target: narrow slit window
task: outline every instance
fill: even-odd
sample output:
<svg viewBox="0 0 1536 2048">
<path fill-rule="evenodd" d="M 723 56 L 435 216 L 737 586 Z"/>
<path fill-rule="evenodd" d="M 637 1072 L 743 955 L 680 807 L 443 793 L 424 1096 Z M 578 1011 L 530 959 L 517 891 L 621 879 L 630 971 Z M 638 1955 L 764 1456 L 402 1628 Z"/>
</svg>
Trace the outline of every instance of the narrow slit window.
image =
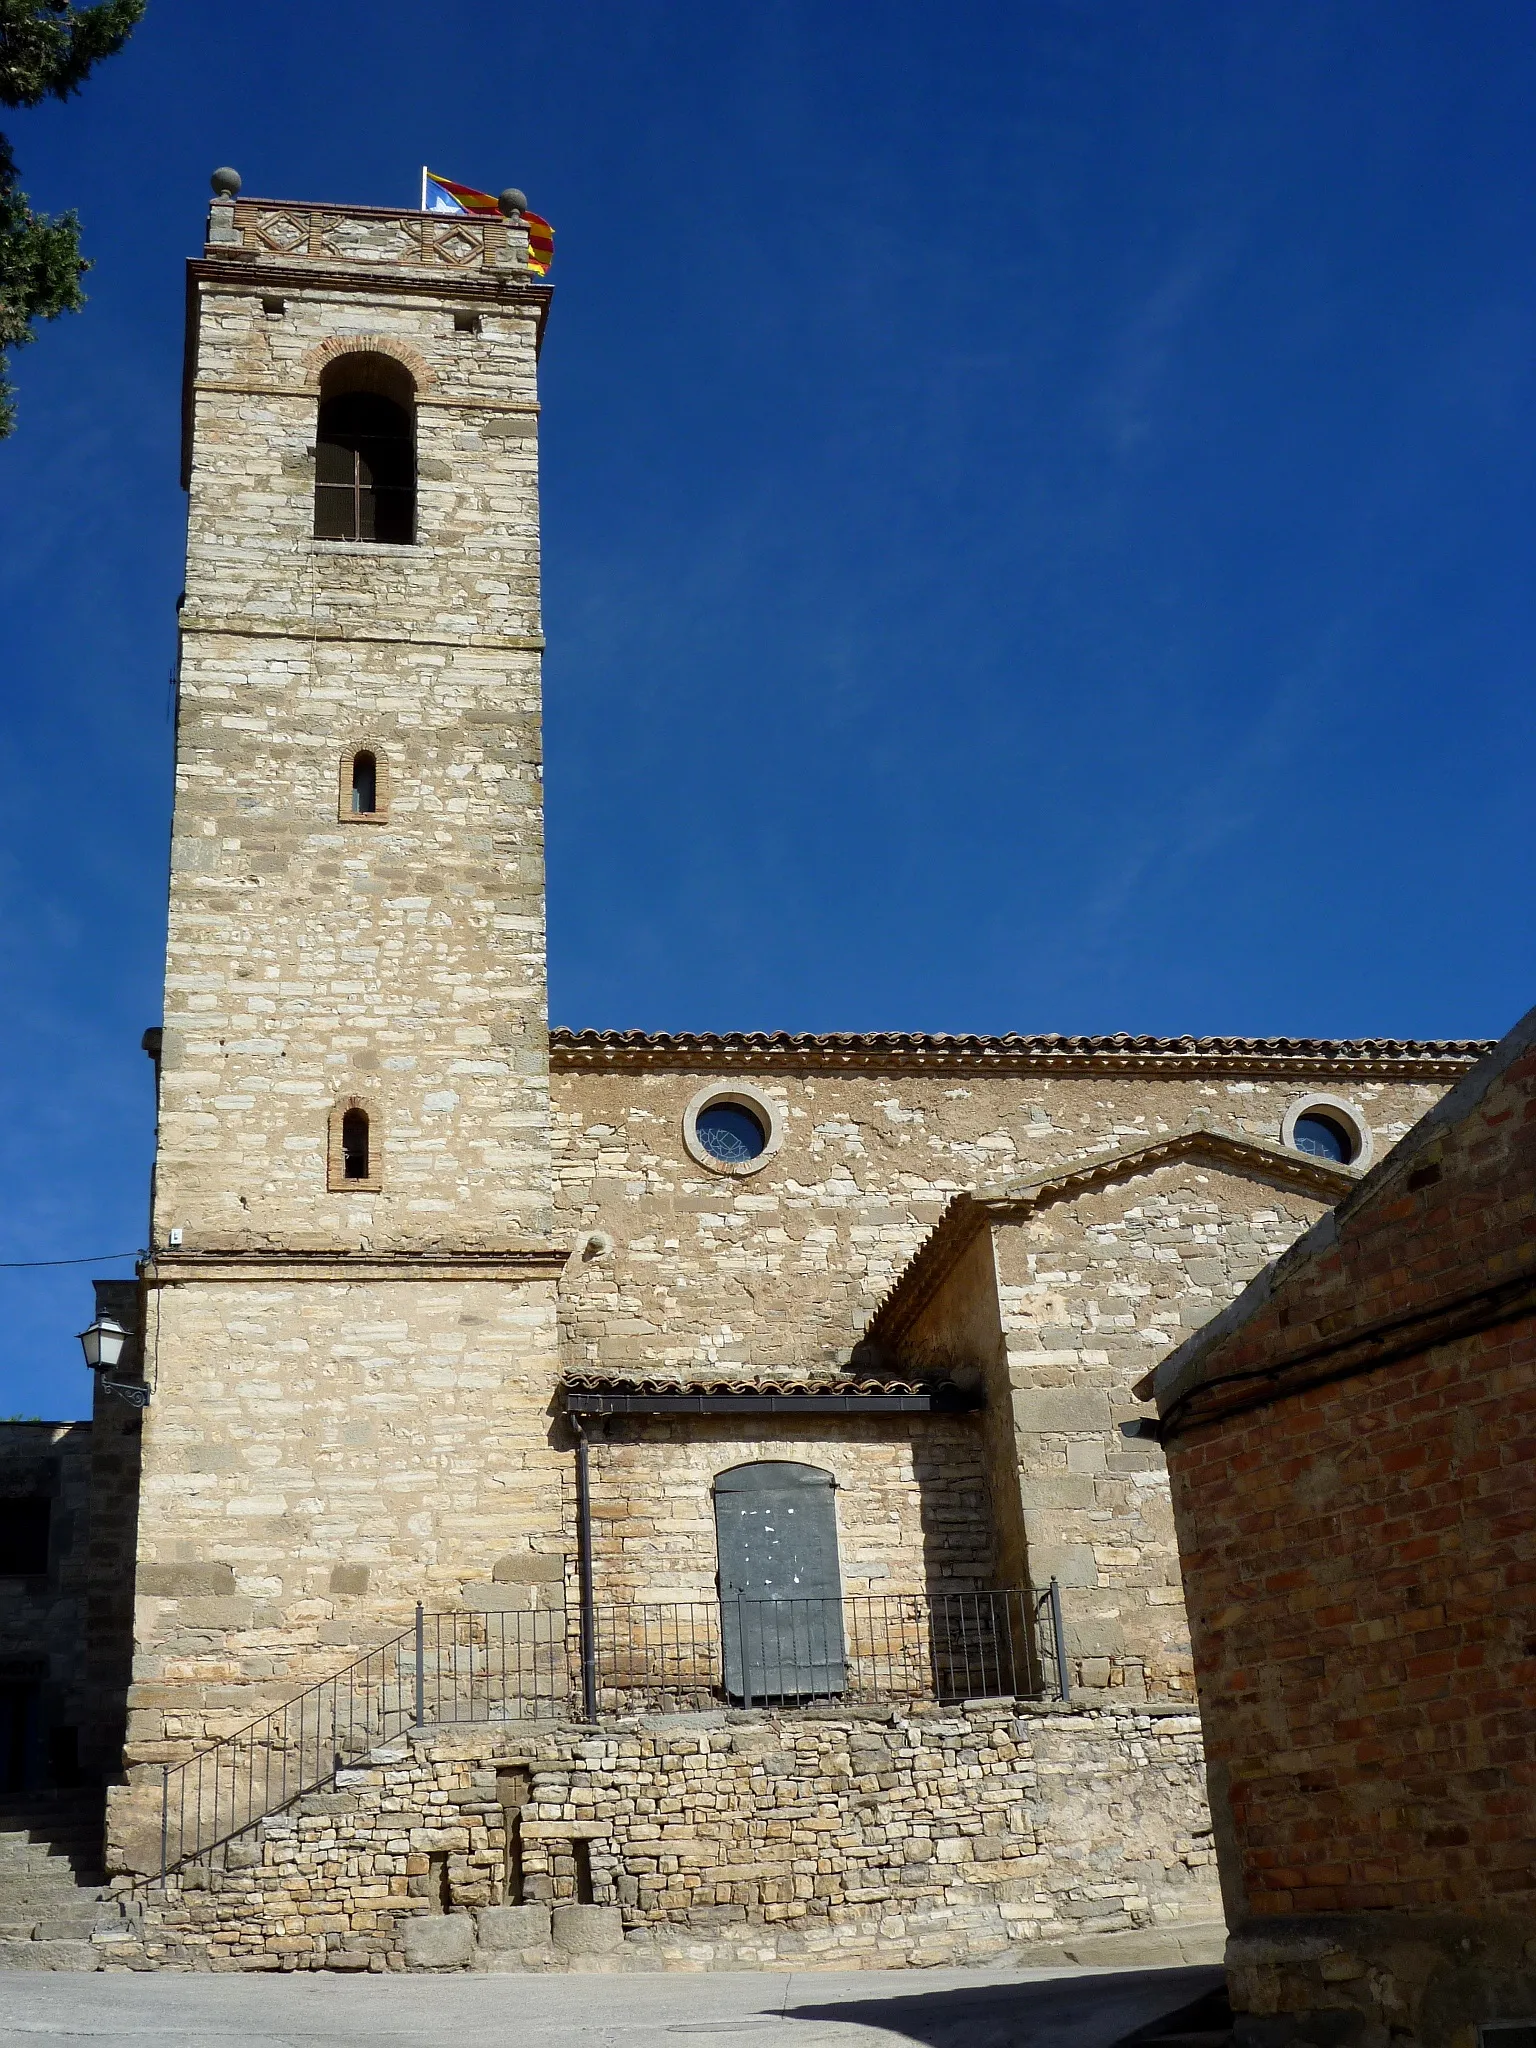
<svg viewBox="0 0 1536 2048">
<path fill-rule="evenodd" d="M 342 1117 L 341 1145 L 344 1179 L 349 1182 L 366 1181 L 369 1177 L 370 1165 L 369 1118 L 364 1110 L 355 1107 L 347 1110 Z"/>
<path fill-rule="evenodd" d="M 372 815 L 378 810 L 378 766 L 375 753 L 365 750 L 355 754 L 352 765 L 351 810 L 354 815 Z"/>
</svg>

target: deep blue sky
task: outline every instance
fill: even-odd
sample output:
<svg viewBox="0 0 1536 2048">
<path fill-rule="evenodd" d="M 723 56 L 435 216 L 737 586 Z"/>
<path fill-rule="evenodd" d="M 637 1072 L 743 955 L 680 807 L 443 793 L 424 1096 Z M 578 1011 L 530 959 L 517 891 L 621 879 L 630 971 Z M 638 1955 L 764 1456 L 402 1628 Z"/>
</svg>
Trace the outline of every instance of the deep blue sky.
<svg viewBox="0 0 1536 2048">
<path fill-rule="evenodd" d="M 1536 9 L 1438 0 L 1138 0 L 765 5 L 264 0 L 253 9 L 153 0 L 143 29 L 76 99 L 8 122 L 34 203 L 82 210 L 92 303 L 16 358 L 22 425 L 0 452 L 4 634 L 0 918 L 6 1056 L 0 1091 L 0 1259 L 67 1257 L 139 1245 L 151 1140 L 150 1072 L 137 1040 L 159 1014 L 170 734 L 166 704 L 185 515 L 175 476 L 184 258 L 198 251 L 211 166 L 234 163 L 249 194 L 411 205 L 421 163 L 493 191 L 515 181 L 558 228 L 557 293 L 543 364 L 551 943 L 554 1021 L 597 1026 L 1495 1035 L 1532 1001 L 1531 799 Z M 89 1313 L 88 1270 L 0 1276 L 0 1412 L 77 1413 L 87 1391 L 72 1335 Z"/>
</svg>

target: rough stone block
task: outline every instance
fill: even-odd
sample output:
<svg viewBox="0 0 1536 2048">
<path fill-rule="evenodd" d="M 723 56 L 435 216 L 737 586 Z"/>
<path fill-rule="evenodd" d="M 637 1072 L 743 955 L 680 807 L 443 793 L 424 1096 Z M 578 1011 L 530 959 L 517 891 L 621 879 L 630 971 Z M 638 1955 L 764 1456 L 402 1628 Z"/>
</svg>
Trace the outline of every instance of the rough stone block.
<svg viewBox="0 0 1536 2048">
<path fill-rule="evenodd" d="M 141 1563 L 137 1569 L 137 1588 L 140 1594 L 175 1599 L 218 1596 L 235 1593 L 235 1577 L 233 1568 L 229 1563 L 205 1562 L 165 1564 Z"/>
<path fill-rule="evenodd" d="M 476 1916 L 479 1947 L 486 1952 L 520 1951 L 550 1946 L 551 1937 L 551 1909 L 542 1903 L 525 1905 L 482 1908 Z"/>
<path fill-rule="evenodd" d="M 0 1941 L 0 1970 L 68 1972 L 91 1972 L 100 1969 L 101 1958 L 90 1940 L 25 1941 Z"/>
<path fill-rule="evenodd" d="M 589 1905 L 556 1907 L 551 1914 L 551 1938 L 555 1948 L 569 1955 L 603 1955 L 615 1953 L 622 1948 L 624 1939 L 621 1910 L 617 1907 Z"/>
<path fill-rule="evenodd" d="M 1107 1434 L 1111 1423 L 1110 1404 L 1107 1394 L 1076 1388 L 1016 1388 L 1011 1398 L 1016 1429 L 1022 1434 L 1038 1434 L 1072 1432 Z"/>
<path fill-rule="evenodd" d="M 494 1583 L 512 1585 L 563 1584 L 566 1571 L 566 1559 L 562 1554 L 528 1554 L 502 1556 L 493 1566 L 492 1576 Z"/>
<path fill-rule="evenodd" d="M 410 1969 L 454 1969 L 467 1967 L 474 1957 L 474 1927 L 467 1913 L 422 1916 L 407 1923 L 402 1944 L 406 1965 Z"/>
</svg>

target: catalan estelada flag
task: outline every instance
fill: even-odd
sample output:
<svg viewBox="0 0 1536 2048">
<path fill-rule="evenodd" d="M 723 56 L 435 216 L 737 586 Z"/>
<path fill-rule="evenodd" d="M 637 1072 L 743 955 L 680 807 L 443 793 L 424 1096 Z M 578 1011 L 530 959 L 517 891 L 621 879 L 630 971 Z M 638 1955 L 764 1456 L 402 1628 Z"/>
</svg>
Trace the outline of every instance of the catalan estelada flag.
<svg viewBox="0 0 1536 2048">
<path fill-rule="evenodd" d="M 547 275 L 553 261 L 554 245 L 554 230 L 548 222 L 538 215 L 525 211 L 523 217 L 528 229 L 529 269 L 542 278 Z"/>
<path fill-rule="evenodd" d="M 422 211 L 468 214 L 496 214 L 499 210 L 496 197 L 439 176 L 422 167 Z"/>
<path fill-rule="evenodd" d="M 443 212 L 461 214 L 497 214 L 500 203 L 490 195 L 432 173 L 423 166 L 421 211 L 426 212 Z M 524 209 L 522 218 L 527 227 L 529 268 L 537 276 L 546 277 L 552 264 L 554 249 L 554 230 L 546 219 Z"/>
</svg>

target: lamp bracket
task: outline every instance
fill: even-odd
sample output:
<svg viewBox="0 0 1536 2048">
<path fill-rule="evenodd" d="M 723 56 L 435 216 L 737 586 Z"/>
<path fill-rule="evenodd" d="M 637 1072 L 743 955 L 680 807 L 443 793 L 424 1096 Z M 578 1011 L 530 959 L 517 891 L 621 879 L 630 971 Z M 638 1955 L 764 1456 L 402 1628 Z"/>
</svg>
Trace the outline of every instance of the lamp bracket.
<svg viewBox="0 0 1536 2048">
<path fill-rule="evenodd" d="M 150 1389 L 144 1382 L 123 1381 L 104 1378 L 101 1383 L 105 1391 L 114 1395 L 131 1406 L 141 1410 L 146 1409 L 150 1402 Z"/>
</svg>

